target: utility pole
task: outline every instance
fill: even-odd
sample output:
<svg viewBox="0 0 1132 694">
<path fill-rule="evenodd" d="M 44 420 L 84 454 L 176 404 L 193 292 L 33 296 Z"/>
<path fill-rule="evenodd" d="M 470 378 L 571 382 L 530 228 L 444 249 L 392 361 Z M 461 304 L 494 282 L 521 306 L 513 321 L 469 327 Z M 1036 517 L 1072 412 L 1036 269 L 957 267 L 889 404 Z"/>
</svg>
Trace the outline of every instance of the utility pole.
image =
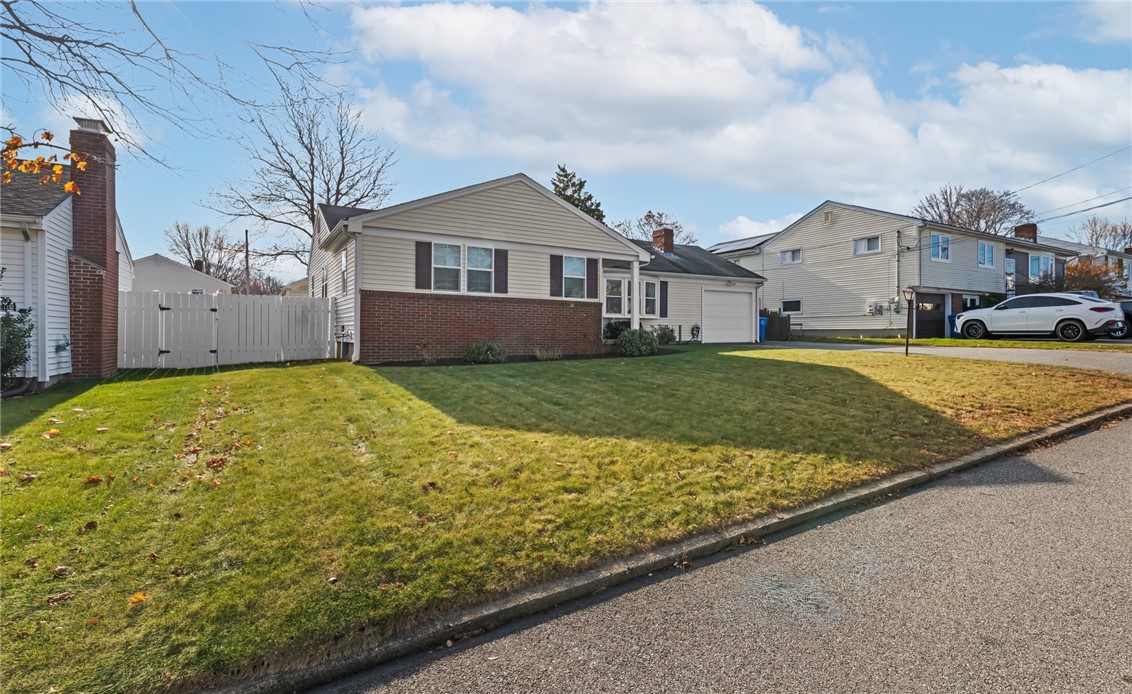
<svg viewBox="0 0 1132 694">
<path fill-rule="evenodd" d="M 245 295 L 250 294 L 250 255 L 249 232 L 246 228 L 245 231 L 245 289 L 244 291 Z"/>
</svg>

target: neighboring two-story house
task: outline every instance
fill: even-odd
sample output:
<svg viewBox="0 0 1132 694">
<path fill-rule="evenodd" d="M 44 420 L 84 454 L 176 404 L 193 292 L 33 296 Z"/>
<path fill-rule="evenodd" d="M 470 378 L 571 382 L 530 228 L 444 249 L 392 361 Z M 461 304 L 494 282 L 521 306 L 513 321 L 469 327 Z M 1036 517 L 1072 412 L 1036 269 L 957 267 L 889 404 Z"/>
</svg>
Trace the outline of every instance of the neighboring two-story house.
<svg viewBox="0 0 1132 694">
<path fill-rule="evenodd" d="M 927 221 L 900 214 L 828 200 L 780 232 L 715 245 L 710 250 L 766 278 L 762 307 L 790 316 L 794 330 L 804 335 L 896 335 L 905 333 L 907 322 L 902 290 L 910 286 L 918 289 L 912 315 L 914 337 L 943 337 L 946 333 L 946 315 L 979 306 L 983 295 L 1008 293 L 1008 274 L 1013 272 L 1015 285 L 1030 284 L 1029 271 L 1062 273 L 1070 252 L 1017 237 L 1004 237 Z"/>
<path fill-rule="evenodd" d="M 1067 263 L 1079 262 L 1082 258 L 1105 266 L 1122 281 L 1118 290 L 1122 296 L 1132 296 L 1132 285 L 1130 285 L 1130 274 L 1132 274 L 1132 247 L 1127 247 L 1120 251 L 1039 235 L 1034 225 L 1021 225 L 1015 229 L 1015 234 L 1020 234 L 1043 245 L 1060 249 L 1074 255 Z"/>
</svg>

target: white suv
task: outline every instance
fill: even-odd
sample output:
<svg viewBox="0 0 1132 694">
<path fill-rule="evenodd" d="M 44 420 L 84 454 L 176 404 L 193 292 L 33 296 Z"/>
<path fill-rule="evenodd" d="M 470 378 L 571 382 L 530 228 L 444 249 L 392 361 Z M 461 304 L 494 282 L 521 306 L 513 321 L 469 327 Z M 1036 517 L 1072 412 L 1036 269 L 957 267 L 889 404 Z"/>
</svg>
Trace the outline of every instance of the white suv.
<svg viewBox="0 0 1132 694">
<path fill-rule="evenodd" d="M 1124 317 L 1118 304 L 1090 297 L 1065 293 L 1047 293 L 1018 296 L 990 308 L 965 311 L 956 316 L 956 329 L 964 336 L 973 340 L 1006 334 L 1027 335 L 1054 335 L 1060 340 L 1072 342 L 1106 335 L 1123 327 Z"/>
</svg>

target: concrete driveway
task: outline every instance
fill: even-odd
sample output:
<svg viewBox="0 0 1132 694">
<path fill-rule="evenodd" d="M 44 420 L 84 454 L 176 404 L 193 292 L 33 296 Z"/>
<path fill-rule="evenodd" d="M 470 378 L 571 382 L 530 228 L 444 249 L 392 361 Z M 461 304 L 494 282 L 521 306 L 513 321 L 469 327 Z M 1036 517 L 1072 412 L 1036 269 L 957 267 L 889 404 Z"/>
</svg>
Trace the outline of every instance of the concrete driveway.
<svg viewBox="0 0 1132 694">
<path fill-rule="evenodd" d="M 1127 420 L 1030 454 L 1004 459 L 922 488 L 903 497 L 859 510 L 687 571 L 671 569 L 650 579 L 516 624 L 445 650 L 399 660 L 317 691 L 324 692 L 767 692 L 1132 692 L 1132 442 L 1132 420 Z"/>
<path fill-rule="evenodd" d="M 1132 349 L 1122 352 L 1101 352 L 1078 350 L 1062 350 L 1007 348 L 961 347 L 922 347 L 912 346 L 909 351 L 915 354 L 934 356 L 1014 362 L 1092 369 L 1132 375 Z M 772 348 L 792 348 L 903 353 L 903 346 L 834 343 L 784 342 L 770 342 L 765 345 Z"/>
</svg>

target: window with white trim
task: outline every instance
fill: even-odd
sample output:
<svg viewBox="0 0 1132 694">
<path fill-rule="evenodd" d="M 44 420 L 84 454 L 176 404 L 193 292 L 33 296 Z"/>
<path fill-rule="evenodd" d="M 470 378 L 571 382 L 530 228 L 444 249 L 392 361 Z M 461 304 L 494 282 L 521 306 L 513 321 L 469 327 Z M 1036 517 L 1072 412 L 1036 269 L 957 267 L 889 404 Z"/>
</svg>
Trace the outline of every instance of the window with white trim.
<svg viewBox="0 0 1132 694">
<path fill-rule="evenodd" d="M 1051 272 L 1054 265 L 1054 261 L 1053 256 L 1047 255 L 1031 255 L 1029 259 L 1030 266 L 1029 273 L 1031 283 L 1039 282 L 1044 276 Z"/>
<path fill-rule="evenodd" d="M 854 255 L 865 255 L 880 252 L 881 248 L 880 235 L 855 239 L 853 242 Z"/>
<path fill-rule="evenodd" d="M 930 234 L 931 252 L 931 260 L 938 262 L 950 262 L 950 237 L 945 234 Z"/>
<path fill-rule="evenodd" d="M 780 265 L 798 264 L 802 262 L 802 253 L 801 249 L 791 249 L 787 250 L 780 251 Z"/>
<path fill-rule="evenodd" d="M 586 281 L 587 277 L 586 270 L 586 258 L 581 257 L 563 256 L 563 297 L 584 299 L 586 294 Z"/>
<path fill-rule="evenodd" d="M 780 303 L 780 313 L 783 315 L 787 315 L 802 314 L 802 299 L 798 298 L 799 299 L 782 299 Z"/>
<path fill-rule="evenodd" d="M 467 279 L 466 284 L 468 293 L 492 293 L 493 289 L 494 257 L 494 250 L 490 248 L 467 246 Z"/>
<path fill-rule="evenodd" d="M 462 248 L 457 244 L 450 244 L 434 243 L 432 247 L 433 255 L 433 275 L 432 290 L 437 291 L 447 291 L 458 292 L 462 289 L 460 280 Z"/>
<path fill-rule="evenodd" d="M 617 278 L 607 278 L 605 281 L 605 315 L 625 315 L 627 304 L 625 300 L 625 292 L 626 280 Z"/>
<path fill-rule="evenodd" d="M 994 245 L 988 242 L 982 241 L 978 241 L 978 266 L 982 268 L 995 268 Z"/>
<path fill-rule="evenodd" d="M 641 315 L 647 317 L 654 317 L 658 316 L 658 291 L 659 283 L 656 281 L 646 280 L 641 282 L 642 288 L 641 296 L 642 300 Z"/>
</svg>

